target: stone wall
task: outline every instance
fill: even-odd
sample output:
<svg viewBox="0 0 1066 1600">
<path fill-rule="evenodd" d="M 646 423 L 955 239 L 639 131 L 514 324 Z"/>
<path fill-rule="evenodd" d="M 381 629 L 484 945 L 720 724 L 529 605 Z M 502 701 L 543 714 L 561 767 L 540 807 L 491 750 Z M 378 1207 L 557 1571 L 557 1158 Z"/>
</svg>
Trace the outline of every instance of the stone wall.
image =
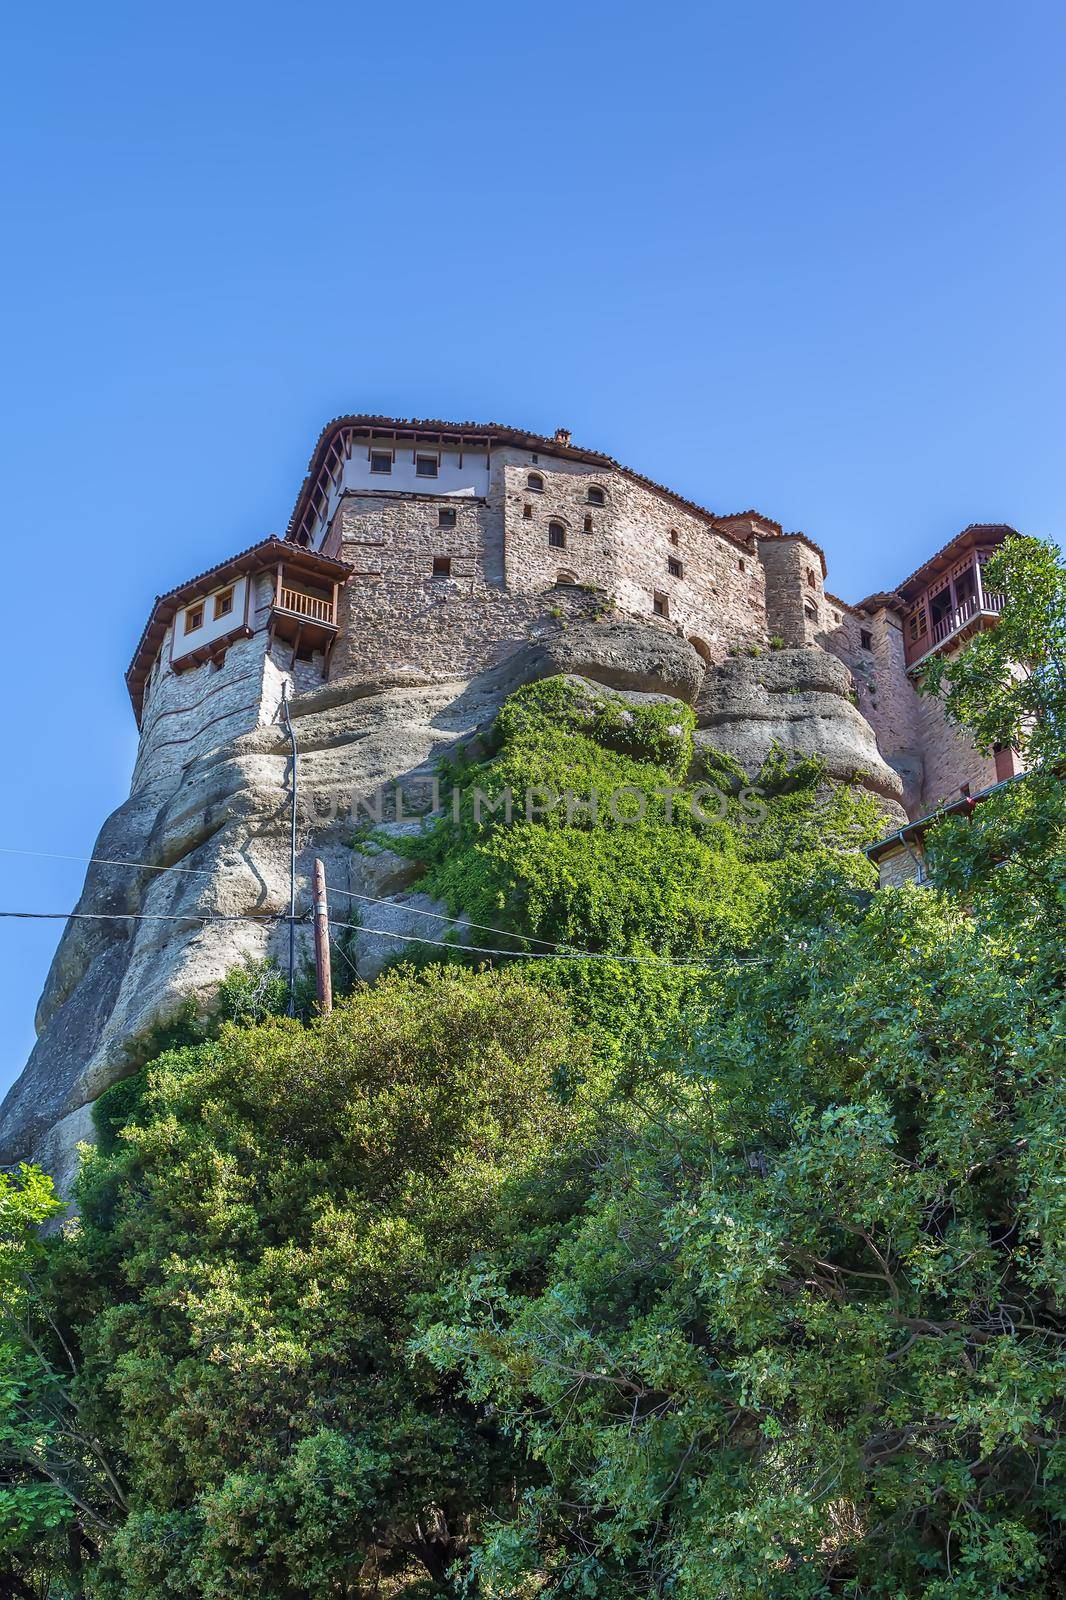
<svg viewBox="0 0 1066 1600">
<path fill-rule="evenodd" d="M 789 648 L 799 648 L 816 643 L 825 626 L 826 612 L 821 555 L 803 535 L 775 535 L 758 538 L 758 549 L 765 575 L 766 624 L 770 635 L 779 638 Z"/>
<path fill-rule="evenodd" d="M 883 756 L 902 778 L 906 809 L 913 818 L 923 810 L 923 733 L 919 698 L 905 672 L 902 628 L 898 613 L 886 607 L 862 615 L 831 596 L 832 616 L 841 618 L 819 637 L 820 644 L 844 661 L 851 671 L 859 710 L 873 727 Z"/>
<path fill-rule="evenodd" d="M 914 845 L 907 847 L 901 844 L 896 848 L 886 852 L 879 857 L 877 863 L 879 887 L 901 887 L 908 883 L 922 884 L 927 881 L 924 853 Z"/>
<path fill-rule="evenodd" d="M 708 521 L 619 472 L 609 472 L 581 463 L 559 460 L 532 462 L 524 451 L 498 451 L 504 469 L 505 573 L 508 588 L 514 592 L 535 591 L 557 580 L 560 572 L 576 582 L 604 587 L 624 614 L 637 617 L 660 615 L 697 644 L 706 660 L 724 660 L 731 646 L 766 641 L 765 579 L 757 554 L 738 539 L 729 538 Z M 564 547 L 551 543 L 551 525 L 563 528 Z M 590 503 L 589 489 L 602 491 L 604 504 Z M 531 473 L 543 482 L 543 489 L 529 488 Z"/>
<path fill-rule="evenodd" d="M 919 697 L 919 714 L 924 762 L 922 808 L 927 814 L 943 802 L 957 800 L 964 789 L 975 794 L 998 781 L 994 757 L 981 757 L 969 740 L 947 721 L 941 701 L 931 697 Z"/>
<path fill-rule="evenodd" d="M 706 660 L 723 660 L 731 647 L 766 640 L 765 579 L 757 554 L 701 518 L 621 474 L 562 459 L 534 460 L 528 451 L 495 450 L 487 497 L 480 499 L 411 493 L 346 494 L 337 511 L 324 549 L 350 563 L 354 571 L 342 594 L 342 629 L 331 672 L 416 670 L 452 675 L 481 670 L 503 658 L 550 617 L 615 609 L 636 617 L 657 615 L 695 642 Z M 602 492 L 603 505 L 589 499 L 589 490 Z"/>
</svg>

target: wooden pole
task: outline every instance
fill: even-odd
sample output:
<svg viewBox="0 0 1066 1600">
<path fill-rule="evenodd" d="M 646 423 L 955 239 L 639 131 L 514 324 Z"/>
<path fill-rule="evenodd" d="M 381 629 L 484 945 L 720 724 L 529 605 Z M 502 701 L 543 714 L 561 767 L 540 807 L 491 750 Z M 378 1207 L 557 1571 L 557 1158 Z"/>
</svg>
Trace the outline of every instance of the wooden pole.
<svg viewBox="0 0 1066 1600">
<path fill-rule="evenodd" d="M 317 1005 L 321 1014 L 328 1014 L 333 1009 L 328 905 L 324 868 L 322 861 L 316 858 L 314 864 L 313 889 Z"/>
</svg>

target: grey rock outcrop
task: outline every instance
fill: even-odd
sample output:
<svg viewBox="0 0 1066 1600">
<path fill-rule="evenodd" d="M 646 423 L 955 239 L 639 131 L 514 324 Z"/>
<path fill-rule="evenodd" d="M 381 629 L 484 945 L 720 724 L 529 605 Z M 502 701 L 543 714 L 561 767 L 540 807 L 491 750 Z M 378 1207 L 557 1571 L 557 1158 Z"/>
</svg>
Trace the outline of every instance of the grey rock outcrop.
<svg viewBox="0 0 1066 1600">
<path fill-rule="evenodd" d="M 407 815 L 432 804 L 435 763 L 450 748 L 485 734 L 505 697 L 521 684 L 561 672 L 586 681 L 591 707 L 606 686 L 622 703 L 654 694 L 696 704 L 700 741 L 732 755 L 753 774 L 775 744 L 794 755 L 820 754 L 835 779 L 857 778 L 899 814 L 900 779 L 879 757 L 872 730 L 848 699 L 850 680 L 842 663 L 814 648 L 735 658 L 708 672 L 692 647 L 664 626 L 615 622 L 576 625 L 525 645 L 480 678 L 437 680 L 415 671 L 368 679 L 347 677 L 290 702 L 300 751 L 299 880 L 304 900 L 313 856 L 324 859 L 336 920 L 359 908 L 344 951 L 363 977 L 372 977 L 409 940 L 451 937 L 477 944 L 485 939 L 418 891 L 418 866 L 398 850 L 353 851 L 354 825 L 378 814 L 396 836 L 420 825 L 395 819 L 394 785 L 401 784 Z M 286 956 L 289 888 L 289 742 L 275 722 L 230 739 L 171 774 L 137 790 L 103 827 L 94 854 L 118 865 L 92 865 L 77 910 L 114 913 L 130 921 L 71 921 L 62 937 L 37 1013 L 39 1036 L 28 1064 L 0 1107 L 0 1163 L 33 1157 L 46 1163 L 65 1192 L 76 1168 L 76 1142 L 92 1137 L 90 1105 L 104 1089 L 136 1068 L 150 1049 L 153 1029 L 189 999 L 205 1005 L 223 976 L 243 961 Z M 300 927 L 300 954 L 310 953 L 310 929 Z"/>
<path fill-rule="evenodd" d="M 77 1141 L 92 1137 L 88 1108 L 102 1091 L 139 1065 L 153 1029 L 189 999 L 205 1004 L 224 974 L 245 960 L 287 956 L 287 932 L 277 919 L 287 911 L 289 892 L 289 743 L 276 725 L 242 735 L 190 764 L 175 784 L 156 784 L 136 793 L 106 821 L 93 854 L 108 861 L 148 863 L 147 867 L 91 865 L 77 910 L 136 916 L 131 922 L 71 920 L 60 942 L 37 1013 L 38 1038 L 26 1067 L 0 1107 L 0 1164 L 31 1157 L 47 1161 L 62 1190 L 74 1175 Z M 300 749 L 299 880 L 304 901 L 312 857 L 321 856 L 336 891 L 331 914 L 340 921 L 362 902 L 340 891 L 369 896 L 351 947 L 372 977 L 390 948 L 399 950 L 416 928 L 446 928 L 397 905 L 418 870 L 398 855 L 364 856 L 352 850 L 353 824 L 372 816 L 376 803 L 389 816 L 398 782 L 409 810 L 431 793 L 433 764 L 445 750 L 491 720 L 503 698 L 499 686 L 457 681 L 386 686 L 353 681 L 290 703 Z M 309 929 L 299 929 L 300 956 L 309 955 Z M 419 896 L 420 909 L 445 911 Z"/>
<path fill-rule="evenodd" d="M 503 680 L 512 688 L 529 681 L 557 674 L 573 674 L 619 689 L 648 693 L 663 693 L 694 705 L 704 678 L 704 663 L 690 643 L 664 625 L 619 620 L 600 623 L 590 622 L 578 623 L 522 648 L 501 668 Z"/>
<path fill-rule="evenodd" d="M 820 756 L 830 777 L 841 782 L 854 781 L 881 797 L 887 817 L 905 823 L 900 776 L 881 758 L 872 728 L 852 702 L 852 681 L 845 664 L 818 648 L 797 648 L 733 657 L 708 672 L 696 704 L 697 745 L 720 751 L 736 760 L 753 779 L 775 747 L 790 757 Z"/>
</svg>

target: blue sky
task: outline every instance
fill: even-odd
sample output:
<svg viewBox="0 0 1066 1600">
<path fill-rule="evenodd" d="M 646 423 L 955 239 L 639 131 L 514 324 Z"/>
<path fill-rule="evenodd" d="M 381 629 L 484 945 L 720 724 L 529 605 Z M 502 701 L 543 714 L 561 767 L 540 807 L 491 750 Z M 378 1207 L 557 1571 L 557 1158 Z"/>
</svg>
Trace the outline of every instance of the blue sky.
<svg viewBox="0 0 1066 1600">
<path fill-rule="evenodd" d="M 121 677 L 155 594 L 285 523 L 315 437 L 327 418 L 349 409 L 498 421 L 550 432 L 557 426 L 719 511 L 755 506 L 826 547 L 832 589 L 851 598 L 892 583 L 969 520 L 1000 520 L 1059 537 L 1066 526 L 1063 459 L 1065 10 L 1055 3 L 816 4 L 573 5 L 569 8 L 222 4 L 76 6 L 62 0 L 48 8 L 8 7 L 3 24 L 2 306 L 7 408 L 0 439 L 6 572 L 3 846 L 87 856 L 101 821 L 125 797 L 136 736 Z M 0 1088 L 20 1070 L 58 925 L 0 922 Z M 0 854 L 0 907 L 69 909 L 81 885 L 79 864 Z"/>
</svg>

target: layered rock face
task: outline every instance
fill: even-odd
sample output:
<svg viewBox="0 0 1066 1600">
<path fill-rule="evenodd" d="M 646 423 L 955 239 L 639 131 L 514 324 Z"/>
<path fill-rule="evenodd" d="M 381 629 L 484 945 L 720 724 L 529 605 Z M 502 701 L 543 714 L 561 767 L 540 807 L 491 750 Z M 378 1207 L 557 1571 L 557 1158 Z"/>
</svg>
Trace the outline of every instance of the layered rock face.
<svg viewBox="0 0 1066 1600">
<path fill-rule="evenodd" d="M 505 697 L 521 684 L 564 672 L 637 695 L 670 696 L 696 706 L 702 742 L 733 756 L 754 774 L 775 744 L 791 755 L 819 754 L 833 778 L 857 781 L 883 798 L 887 816 L 902 819 L 899 778 L 879 757 L 872 730 L 850 701 L 850 676 L 840 662 L 816 648 L 734 658 L 711 670 L 684 639 L 653 623 L 578 623 L 518 649 L 501 665 L 472 679 L 432 679 L 416 672 L 371 680 L 350 675 L 289 702 L 299 753 L 298 887 L 300 908 L 306 907 L 312 859 L 323 858 L 337 921 L 356 908 L 362 925 L 346 955 L 365 978 L 408 941 L 456 932 L 442 908 L 418 893 L 411 862 L 386 848 L 372 857 L 351 849 L 355 825 L 382 817 L 386 835 L 419 826 L 396 813 L 397 784 L 408 814 L 433 804 L 433 771 L 443 754 L 487 731 Z M 0 1164 L 32 1157 L 52 1170 L 63 1192 L 75 1172 L 77 1141 L 92 1138 L 91 1104 L 104 1089 L 139 1066 L 150 1046 L 151 1030 L 189 998 L 205 1004 L 224 975 L 246 959 L 287 958 L 289 893 L 291 764 L 289 737 L 280 721 L 232 738 L 137 791 L 105 824 L 93 854 L 110 862 L 147 864 L 91 866 L 77 910 L 137 917 L 130 921 L 71 921 L 63 935 L 37 1012 L 38 1041 L 23 1074 L 0 1107 Z M 309 951 L 309 928 L 300 926 L 300 953 Z"/>
<path fill-rule="evenodd" d="M 851 674 L 839 659 L 817 648 L 796 648 L 732 657 L 707 674 L 696 704 L 698 727 L 695 741 L 734 758 L 753 778 L 775 747 L 791 757 L 815 755 L 823 760 L 829 777 L 842 782 L 854 781 L 882 798 L 888 826 L 901 826 L 908 820 L 902 805 L 903 787 L 900 777 L 882 758 L 871 726 L 856 708 Z"/>
</svg>

